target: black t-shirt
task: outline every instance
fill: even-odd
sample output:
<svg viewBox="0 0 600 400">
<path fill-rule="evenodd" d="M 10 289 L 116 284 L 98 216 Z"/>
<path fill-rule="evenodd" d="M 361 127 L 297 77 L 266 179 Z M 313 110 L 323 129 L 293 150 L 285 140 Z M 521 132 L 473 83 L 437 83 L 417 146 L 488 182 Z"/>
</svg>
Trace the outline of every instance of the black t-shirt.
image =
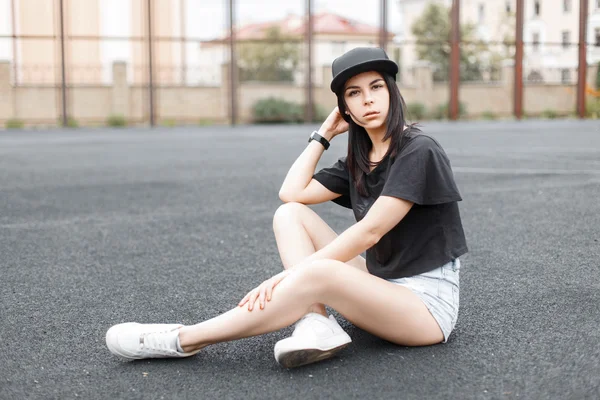
<svg viewBox="0 0 600 400">
<path fill-rule="evenodd" d="M 404 218 L 372 247 L 366 253 L 367 268 L 371 274 L 384 278 L 399 278 L 425 273 L 443 265 L 464 254 L 468 251 L 457 202 L 462 200 L 455 182 L 448 157 L 435 139 L 420 133 L 415 127 L 406 131 L 401 147 L 396 157 L 386 157 L 366 176 L 365 185 L 369 194 L 365 197 L 359 194 L 347 167 L 346 157 L 341 157 L 332 167 L 321 169 L 313 177 L 329 190 L 342 195 L 332 201 L 340 205 L 352 209 L 357 221 L 362 220 L 379 195 L 396 197 L 413 202 L 413 206 Z"/>
</svg>

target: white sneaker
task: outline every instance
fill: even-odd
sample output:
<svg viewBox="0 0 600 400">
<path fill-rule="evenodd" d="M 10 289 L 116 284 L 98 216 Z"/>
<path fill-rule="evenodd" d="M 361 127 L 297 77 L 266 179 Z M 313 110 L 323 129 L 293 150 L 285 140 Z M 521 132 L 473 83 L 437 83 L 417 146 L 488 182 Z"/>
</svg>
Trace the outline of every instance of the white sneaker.
<svg viewBox="0 0 600 400">
<path fill-rule="evenodd" d="M 187 353 L 177 351 L 177 341 L 179 330 L 183 325 L 175 324 L 142 324 L 129 322 L 112 326 L 107 332 L 106 337 L 106 344 L 111 353 L 126 359 L 161 358 L 175 358 L 188 357 L 196 354 L 199 350 Z"/>
<path fill-rule="evenodd" d="M 295 329 L 291 336 L 276 343 L 274 350 L 275 357 L 278 363 L 286 368 L 292 368 L 322 360 L 331 357 L 333 354 L 347 346 L 351 341 L 350 337 L 341 327 L 332 315 L 328 318 L 318 313 L 309 313 L 299 320 L 296 324 Z"/>
</svg>

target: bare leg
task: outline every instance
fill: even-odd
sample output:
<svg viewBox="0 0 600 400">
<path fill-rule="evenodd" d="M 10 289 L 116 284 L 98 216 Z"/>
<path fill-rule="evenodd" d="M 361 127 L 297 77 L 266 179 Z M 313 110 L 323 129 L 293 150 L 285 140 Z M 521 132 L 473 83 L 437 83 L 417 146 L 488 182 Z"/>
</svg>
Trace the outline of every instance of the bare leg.
<svg viewBox="0 0 600 400">
<path fill-rule="evenodd" d="M 273 219 L 273 228 L 279 252 L 284 268 L 287 269 L 299 263 L 334 240 L 338 236 L 315 212 L 305 205 L 298 203 L 291 202 L 281 205 L 277 210 Z M 367 272 L 365 259 L 361 255 L 346 263 L 360 270 Z M 316 312 L 326 316 L 326 310 L 324 304 L 314 304 L 307 311 Z"/>
<path fill-rule="evenodd" d="M 347 319 L 357 326 L 389 341 L 404 345 L 425 345 L 438 343 L 443 340 L 443 335 L 437 323 L 421 300 L 407 288 L 394 284 L 335 260 L 322 260 L 293 272 L 275 288 L 272 299 L 262 311 L 258 306 L 252 311 L 248 311 L 247 307 L 237 307 L 219 316 L 193 326 L 181 327 L 179 335 L 181 347 L 187 352 L 220 342 L 229 341 L 275 331 L 290 325 L 302 317 L 314 303 L 324 303 L 334 308 Z"/>
</svg>

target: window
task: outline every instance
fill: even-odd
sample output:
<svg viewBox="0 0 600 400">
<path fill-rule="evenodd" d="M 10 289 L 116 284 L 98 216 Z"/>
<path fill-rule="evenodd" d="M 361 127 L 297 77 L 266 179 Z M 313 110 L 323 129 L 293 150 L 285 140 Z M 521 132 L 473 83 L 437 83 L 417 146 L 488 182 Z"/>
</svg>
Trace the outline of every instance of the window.
<svg viewBox="0 0 600 400">
<path fill-rule="evenodd" d="M 485 10 L 483 2 L 478 5 L 478 22 L 479 24 L 483 24 L 484 23 L 485 15 Z"/>
<path fill-rule="evenodd" d="M 571 82 L 570 71 L 569 69 L 561 69 L 561 81 L 563 84 Z"/>
<path fill-rule="evenodd" d="M 600 47 L 600 28 L 595 28 L 595 41 L 594 43 L 596 47 Z"/>
<path fill-rule="evenodd" d="M 535 52 L 539 51 L 540 37 L 539 33 L 533 33 L 532 38 L 533 47 L 533 51 Z"/>
<path fill-rule="evenodd" d="M 566 13 L 570 12 L 571 10 L 571 0 L 563 0 L 563 12 Z"/>
<path fill-rule="evenodd" d="M 538 71 L 536 70 L 532 70 L 527 76 L 526 80 L 529 82 L 538 83 L 543 83 L 544 81 L 542 74 Z"/>
<path fill-rule="evenodd" d="M 540 14 L 540 0 L 536 0 L 534 3 L 534 14 L 535 16 L 539 16 Z"/>
<path fill-rule="evenodd" d="M 570 32 L 568 31 L 563 31 L 562 34 L 562 45 L 563 49 L 567 49 L 569 47 L 570 43 Z"/>
</svg>

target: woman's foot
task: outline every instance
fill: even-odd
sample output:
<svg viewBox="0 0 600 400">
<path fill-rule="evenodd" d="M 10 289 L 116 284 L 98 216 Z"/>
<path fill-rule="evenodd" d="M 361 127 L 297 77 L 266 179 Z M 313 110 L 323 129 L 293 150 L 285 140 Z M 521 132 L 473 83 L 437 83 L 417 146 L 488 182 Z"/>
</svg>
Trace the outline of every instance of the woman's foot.
<svg viewBox="0 0 600 400">
<path fill-rule="evenodd" d="M 116 355 L 126 359 L 163 358 L 177 358 L 188 357 L 196 354 L 199 350 L 191 352 L 183 352 L 178 342 L 179 330 L 183 325 L 177 324 L 142 324 L 129 322 L 112 326 L 107 332 L 106 337 L 106 343 L 110 352 Z"/>
<path fill-rule="evenodd" d="M 329 358 L 339 351 L 347 346 L 351 342 L 351 338 L 341 327 L 333 316 L 326 317 L 318 313 L 310 312 L 297 322 L 292 336 L 277 342 L 274 349 L 275 357 L 278 363 L 286 368 L 293 368 Z"/>
</svg>

